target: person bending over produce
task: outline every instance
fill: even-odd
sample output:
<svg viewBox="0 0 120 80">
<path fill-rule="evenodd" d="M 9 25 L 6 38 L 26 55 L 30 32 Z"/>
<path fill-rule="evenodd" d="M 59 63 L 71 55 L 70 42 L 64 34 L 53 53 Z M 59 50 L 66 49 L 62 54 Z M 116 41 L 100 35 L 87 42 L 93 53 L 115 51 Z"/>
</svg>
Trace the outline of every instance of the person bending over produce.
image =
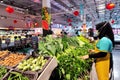
<svg viewBox="0 0 120 80">
<path fill-rule="evenodd" d="M 111 23 L 104 21 L 106 22 L 102 22 L 96 25 L 96 30 L 98 30 L 98 38 L 99 38 L 98 42 L 97 42 L 94 50 L 90 50 L 88 51 L 92 54 L 86 55 L 85 55 L 81 57 L 82 59 L 95 58 L 95 66 L 98 79 L 99 80 L 109 80 L 109 76 L 110 68 L 112 64 L 110 63 L 112 62 L 111 59 L 112 56 L 111 53 L 114 46 L 114 36 L 111 25 L 109 24 Z"/>
</svg>

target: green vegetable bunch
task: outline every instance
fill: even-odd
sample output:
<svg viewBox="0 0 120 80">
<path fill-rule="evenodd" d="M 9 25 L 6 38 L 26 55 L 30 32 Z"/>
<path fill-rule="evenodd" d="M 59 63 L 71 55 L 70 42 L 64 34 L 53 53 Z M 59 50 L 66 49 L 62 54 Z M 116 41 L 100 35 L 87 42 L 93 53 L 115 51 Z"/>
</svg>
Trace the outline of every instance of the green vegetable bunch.
<svg viewBox="0 0 120 80">
<path fill-rule="evenodd" d="M 49 34 L 45 39 L 45 41 L 40 41 L 39 44 L 39 54 L 53 56 L 57 56 L 57 52 L 58 53 L 63 51 L 63 48 L 62 39 L 58 38 L 59 39 L 52 39 L 52 38 Z"/>
<path fill-rule="evenodd" d="M 24 71 L 28 70 L 33 71 L 41 70 L 45 64 L 47 60 L 45 59 L 44 58 L 44 57 L 40 55 L 38 58 L 30 58 L 27 60 L 25 60 L 20 63 L 19 64 L 17 67 L 19 69 Z"/>
<path fill-rule="evenodd" d="M 89 39 L 88 39 L 83 36 L 77 37 L 80 38 L 78 39 L 86 43 L 90 43 Z"/>
<path fill-rule="evenodd" d="M 76 49 L 73 49 L 75 50 L 69 49 L 66 50 L 70 52 L 69 53 L 65 53 L 61 55 L 60 54 L 58 58 L 57 56 L 58 61 L 59 67 L 58 66 L 59 73 L 61 80 L 78 80 L 78 77 L 83 78 L 90 73 L 89 72 L 89 71 L 91 67 L 91 64 L 92 60 L 90 59 L 86 60 L 82 60 L 81 61 L 80 56 L 88 53 L 86 53 L 86 49 L 83 51 L 77 50 L 80 48 Z M 80 49 L 82 50 L 81 47 Z"/>
<path fill-rule="evenodd" d="M 87 76 L 90 69 L 92 60 L 81 60 L 80 57 L 81 56 L 89 53 L 88 50 L 93 48 L 93 44 L 90 44 L 89 41 L 82 36 L 82 38 L 76 37 L 69 37 L 65 36 L 61 38 L 58 38 L 54 39 L 50 36 L 47 36 L 45 39 L 45 41 L 41 41 L 39 42 L 39 46 L 40 54 L 44 55 L 48 54 L 46 55 L 52 56 L 56 56 L 56 57 L 58 61 L 58 65 L 57 69 L 59 73 L 60 80 L 78 80 L 78 77 L 82 78 L 86 77 L 86 74 Z"/>
<path fill-rule="evenodd" d="M 0 78 L 1 80 L 6 73 L 7 73 L 7 69 L 5 67 L 1 66 L 0 67 Z"/>
<path fill-rule="evenodd" d="M 20 73 L 12 71 L 12 73 L 11 71 L 9 77 L 8 75 L 8 80 L 29 80 L 29 78 L 25 76 L 24 76 Z"/>
</svg>

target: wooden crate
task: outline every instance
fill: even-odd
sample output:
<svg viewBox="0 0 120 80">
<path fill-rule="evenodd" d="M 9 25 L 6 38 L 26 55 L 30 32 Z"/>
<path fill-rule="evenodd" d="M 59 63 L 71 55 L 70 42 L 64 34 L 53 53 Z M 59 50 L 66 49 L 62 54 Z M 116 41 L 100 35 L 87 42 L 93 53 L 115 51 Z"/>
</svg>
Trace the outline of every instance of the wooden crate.
<svg viewBox="0 0 120 80">
<path fill-rule="evenodd" d="M 42 68 L 42 69 L 35 71 L 31 71 L 27 70 L 28 71 L 23 71 L 23 72 L 27 73 L 31 73 L 32 72 L 32 73 L 37 72 L 38 75 L 40 75 L 49 63 L 52 59 L 52 57 L 46 56 L 43 58 L 47 60 L 47 61 Z M 40 55 L 35 55 L 37 56 L 29 56 L 26 60 L 33 57 L 34 58 L 36 58 Z M 15 70 L 17 70 L 21 71 L 22 70 L 19 70 L 16 66 Z"/>
<path fill-rule="evenodd" d="M 39 75 L 35 72 L 28 72 L 30 73 L 20 71 L 18 70 L 12 70 L 6 74 L 2 80 L 8 80 L 9 75 L 10 77 L 10 72 L 17 72 L 23 75 L 24 76 L 28 77 L 29 80 L 36 80 L 38 76 Z"/>
<path fill-rule="evenodd" d="M 13 68 L 3 66 L 7 69 L 7 72 L 0 80 L 3 80 L 5 76 L 9 75 L 8 74 L 12 69 Z"/>
<path fill-rule="evenodd" d="M 20 61 L 13 66 L 11 66 L 3 65 L 1 62 L 0 65 L 3 66 L 14 68 L 22 61 L 25 59 L 26 59 L 31 55 L 25 55 L 25 58 L 21 59 L 21 61 Z M 3 58 L 5 59 L 0 59 L 0 61 L 3 61 L 9 57 L 10 58 L 9 56 L 12 54 L 16 54 L 14 53 L 10 53 L 5 57 Z"/>
<path fill-rule="evenodd" d="M 54 56 L 49 63 L 42 72 L 39 76 L 37 80 L 49 80 L 50 77 L 52 72 L 57 66 L 58 65 L 57 60 Z"/>
</svg>

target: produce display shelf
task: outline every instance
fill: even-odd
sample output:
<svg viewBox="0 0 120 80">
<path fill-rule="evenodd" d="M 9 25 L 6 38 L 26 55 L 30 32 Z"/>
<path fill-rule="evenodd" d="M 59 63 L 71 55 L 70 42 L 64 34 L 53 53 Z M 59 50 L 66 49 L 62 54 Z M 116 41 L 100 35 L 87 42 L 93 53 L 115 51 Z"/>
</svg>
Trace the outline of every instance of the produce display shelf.
<svg viewBox="0 0 120 80">
<path fill-rule="evenodd" d="M 11 72 L 16 72 L 22 74 L 24 76 L 25 76 L 30 80 L 36 80 L 38 75 L 37 72 L 24 73 L 22 71 L 11 69 L 11 71 L 10 71 L 4 76 L 2 80 L 7 80 L 10 75 Z"/>
<path fill-rule="evenodd" d="M 31 80 L 49 80 L 50 77 L 52 72 L 57 66 L 58 65 L 57 60 L 55 57 L 51 57 L 51 58 L 49 62 L 50 63 L 47 63 L 46 67 L 45 65 L 41 73 L 39 74 L 36 72 L 23 72 L 14 68 L 8 68 L 10 71 L 1 79 L 3 80 L 7 80 L 9 75 L 10 75 L 10 72 L 15 72 L 13 71 L 18 72 L 26 76 Z"/>
<path fill-rule="evenodd" d="M 23 72 L 21 73 L 36 73 L 34 74 L 38 73 L 36 74 L 40 75 L 49 63 L 52 59 L 52 57 L 46 56 L 43 58 L 47 60 L 45 64 L 43 65 L 42 69 L 36 71 L 32 71 L 28 70 L 24 71 L 18 69 L 16 65 L 16 68 L 13 69 Z M 27 60 L 31 58 L 36 58 L 40 55 L 35 55 L 37 56 L 32 57 L 34 56 L 30 56 L 26 59 L 24 60 Z"/>
<path fill-rule="evenodd" d="M 0 66 L 4 66 L 12 68 L 14 68 L 21 62 L 29 57 L 31 55 L 24 55 L 26 56 L 13 66 L 9 66 L 0 64 Z M 2 61 L 8 58 L 8 56 L 9 58 L 11 54 L 19 54 L 20 56 L 20 53 L 10 53 L 7 55 L 2 59 L 0 59 L 0 61 Z M 21 54 L 22 54 L 22 53 L 21 52 Z"/>
<path fill-rule="evenodd" d="M 50 77 L 52 72 L 57 66 L 58 65 L 57 60 L 55 57 L 53 57 L 46 67 L 39 76 L 37 80 L 49 80 Z"/>
</svg>

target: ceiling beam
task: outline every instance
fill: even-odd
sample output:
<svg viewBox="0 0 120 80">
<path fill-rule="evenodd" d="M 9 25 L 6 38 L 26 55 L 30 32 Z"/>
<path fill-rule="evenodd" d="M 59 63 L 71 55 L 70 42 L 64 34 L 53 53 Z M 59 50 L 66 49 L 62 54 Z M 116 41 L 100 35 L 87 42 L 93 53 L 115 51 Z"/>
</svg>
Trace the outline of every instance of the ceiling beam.
<svg viewBox="0 0 120 80">
<path fill-rule="evenodd" d="M 70 8 L 63 2 L 61 1 L 63 0 L 54 0 L 62 6 L 68 9 Z"/>
<path fill-rule="evenodd" d="M 51 7 L 56 9 L 60 10 L 62 9 L 52 3 L 51 6 Z"/>
<path fill-rule="evenodd" d="M 75 2 L 72 0 L 68 0 L 70 4 L 71 2 L 71 4 L 75 6 L 70 6 L 73 7 L 77 6 Z"/>
</svg>

